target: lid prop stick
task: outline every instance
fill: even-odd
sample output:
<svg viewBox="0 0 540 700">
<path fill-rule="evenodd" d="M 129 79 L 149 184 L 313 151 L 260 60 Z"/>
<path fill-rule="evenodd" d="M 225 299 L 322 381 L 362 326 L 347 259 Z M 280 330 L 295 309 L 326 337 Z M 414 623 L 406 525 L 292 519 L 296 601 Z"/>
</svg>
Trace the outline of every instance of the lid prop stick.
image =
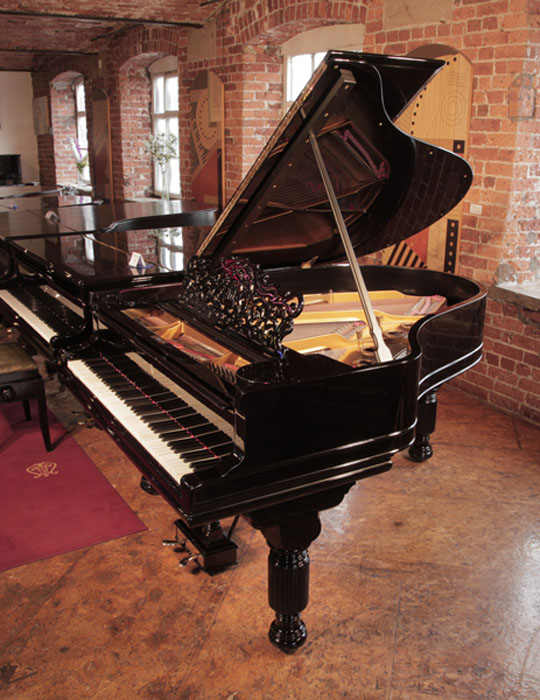
<svg viewBox="0 0 540 700">
<path fill-rule="evenodd" d="M 392 354 L 384 341 L 380 327 L 377 321 L 353 246 L 351 242 L 345 222 L 316 138 L 312 130 L 309 130 L 309 138 L 335 220 L 356 285 L 374 345 L 374 353 L 378 362 L 392 361 Z"/>
</svg>

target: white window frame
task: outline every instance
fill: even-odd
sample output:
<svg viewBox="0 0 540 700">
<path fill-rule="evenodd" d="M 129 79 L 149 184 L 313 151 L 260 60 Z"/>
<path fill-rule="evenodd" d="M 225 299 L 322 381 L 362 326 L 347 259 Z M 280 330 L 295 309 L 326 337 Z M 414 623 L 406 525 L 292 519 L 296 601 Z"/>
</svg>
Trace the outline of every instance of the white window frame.
<svg viewBox="0 0 540 700">
<path fill-rule="evenodd" d="M 166 108 L 165 101 L 165 81 L 175 78 L 179 89 L 179 79 L 176 60 L 172 57 L 166 57 L 157 61 L 150 66 L 152 96 L 151 105 L 152 133 L 155 135 L 159 133 L 174 133 L 177 139 L 178 158 L 170 160 L 168 164 L 169 194 L 171 198 L 181 198 L 181 192 L 179 134 L 179 105 L 176 105 L 176 109 Z M 154 161 L 153 184 L 153 191 L 155 195 L 163 195 L 162 173 L 159 166 Z M 163 79 L 163 109 L 156 108 L 156 82 Z M 171 131 L 171 121 L 176 121 L 177 127 L 176 131 Z M 160 129 L 160 124 L 165 127 Z"/>
<path fill-rule="evenodd" d="M 283 112 L 289 108 L 300 92 L 292 93 L 291 89 L 295 82 L 294 67 L 294 59 L 302 55 L 311 61 L 311 71 L 309 78 L 328 50 L 334 49 L 351 50 L 361 50 L 364 42 L 365 28 L 363 24 L 342 24 L 323 27 L 301 33 L 281 45 L 281 51 L 283 58 Z"/>
</svg>

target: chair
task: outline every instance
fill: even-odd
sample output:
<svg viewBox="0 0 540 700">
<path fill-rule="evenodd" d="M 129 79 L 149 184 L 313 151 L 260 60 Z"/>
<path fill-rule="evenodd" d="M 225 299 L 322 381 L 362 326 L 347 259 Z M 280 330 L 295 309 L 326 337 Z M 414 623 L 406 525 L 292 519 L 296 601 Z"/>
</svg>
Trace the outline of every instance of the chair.
<svg viewBox="0 0 540 700">
<path fill-rule="evenodd" d="M 44 384 L 36 363 L 21 347 L 14 343 L 0 343 L 0 404 L 22 400 L 26 419 L 30 420 L 31 416 L 29 399 L 36 398 L 38 403 L 40 425 L 46 450 L 51 451 L 51 446 L 47 411 Z"/>
</svg>

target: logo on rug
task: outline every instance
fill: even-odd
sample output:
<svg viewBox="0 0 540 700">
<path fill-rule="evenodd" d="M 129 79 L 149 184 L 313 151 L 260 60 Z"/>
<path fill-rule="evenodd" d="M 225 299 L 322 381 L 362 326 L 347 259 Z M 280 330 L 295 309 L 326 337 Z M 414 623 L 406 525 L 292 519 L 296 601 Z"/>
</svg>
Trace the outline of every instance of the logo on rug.
<svg viewBox="0 0 540 700">
<path fill-rule="evenodd" d="M 46 477 L 58 474 L 56 470 L 57 464 L 53 462 L 40 462 L 32 465 L 25 470 L 34 476 L 34 478 L 37 479 L 42 477 Z"/>
</svg>

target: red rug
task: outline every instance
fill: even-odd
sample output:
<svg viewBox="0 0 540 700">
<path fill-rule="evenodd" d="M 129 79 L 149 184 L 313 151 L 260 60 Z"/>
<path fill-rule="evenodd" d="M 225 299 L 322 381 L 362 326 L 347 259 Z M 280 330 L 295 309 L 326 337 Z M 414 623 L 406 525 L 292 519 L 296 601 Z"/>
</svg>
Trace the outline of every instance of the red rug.
<svg viewBox="0 0 540 700">
<path fill-rule="evenodd" d="M 32 401 L 32 421 L 25 421 L 22 403 L 4 404 L 0 409 L 0 571 L 145 530 L 145 526 L 109 483 L 77 443 L 49 412 L 51 438 L 53 449 L 50 453 L 45 450 L 37 416 L 37 405 Z"/>
</svg>

